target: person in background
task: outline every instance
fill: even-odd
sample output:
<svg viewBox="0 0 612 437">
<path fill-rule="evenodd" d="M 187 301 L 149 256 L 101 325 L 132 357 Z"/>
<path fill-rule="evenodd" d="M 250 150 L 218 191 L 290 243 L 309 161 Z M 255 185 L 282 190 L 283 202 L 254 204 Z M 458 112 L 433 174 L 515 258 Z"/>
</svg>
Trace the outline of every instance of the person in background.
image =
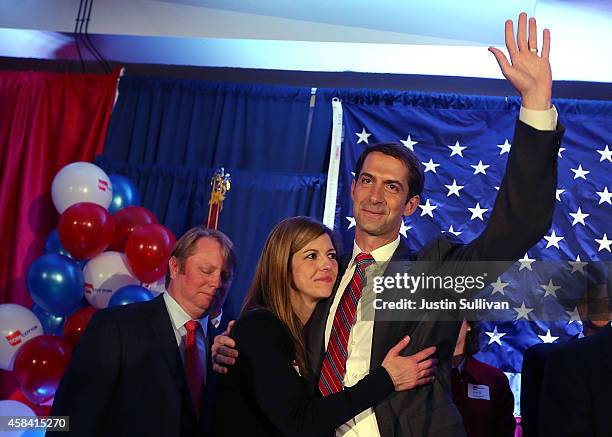
<svg viewBox="0 0 612 437">
<path fill-rule="evenodd" d="M 462 324 L 457 343 L 453 354 L 452 383 L 453 400 L 462 416 L 465 429 L 468 437 L 514 437 L 516 421 L 513 415 L 514 407 L 514 397 L 505 374 L 497 368 L 482 362 L 473 357 L 479 350 L 478 342 L 479 332 L 477 323 L 465 320 Z"/>
<path fill-rule="evenodd" d="M 72 358 L 58 388 L 51 411 L 51 416 L 69 416 L 69 432 L 48 432 L 47 435 L 63 437 L 76 436 L 90 437 L 97 436 L 122 437 L 144 436 L 155 437 L 209 435 L 214 376 L 211 368 L 209 343 L 216 333 L 219 320 L 209 320 L 209 309 L 220 307 L 230 287 L 236 263 L 232 242 L 223 233 L 199 226 L 188 230 L 177 242 L 169 260 L 166 281 L 167 291 L 151 301 L 116 307 L 100 311 L 95 314 L 75 348 Z"/>
<path fill-rule="evenodd" d="M 241 358 L 227 373 L 219 378 L 214 426 L 216 436 L 309 436 L 330 435 L 335 428 L 362 411 L 373 406 L 395 391 L 408 390 L 432 382 L 436 363 L 430 356 L 435 352 L 435 347 L 430 347 L 411 356 L 401 357 L 398 353 L 410 343 L 406 337 L 389 350 L 380 366 L 353 386 L 326 397 L 316 396 L 308 379 L 312 371 L 309 365 L 302 331 L 318 302 L 330 296 L 338 275 L 336 251 L 331 232 L 324 224 L 307 217 L 295 217 L 281 221 L 271 232 L 266 241 L 240 317 L 231 331 Z M 365 271 L 370 263 L 366 259 L 358 261 L 360 274 L 352 281 L 352 292 L 359 294 L 365 283 Z"/>
</svg>

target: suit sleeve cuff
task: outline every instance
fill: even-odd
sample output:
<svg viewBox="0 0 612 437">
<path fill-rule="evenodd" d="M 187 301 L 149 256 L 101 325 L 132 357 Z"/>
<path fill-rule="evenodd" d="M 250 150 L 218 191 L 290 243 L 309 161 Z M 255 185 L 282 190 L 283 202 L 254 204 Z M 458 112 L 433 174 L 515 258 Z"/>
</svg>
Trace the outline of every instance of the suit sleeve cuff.
<svg viewBox="0 0 612 437">
<path fill-rule="evenodd" d="M 554 105 L 549 110 L 533 110 L 521 106 L 519 116 L 519 120 L 537 130 L 544 131 L 554 131 L 557 126 L 558 113 Z"/>
</svg>

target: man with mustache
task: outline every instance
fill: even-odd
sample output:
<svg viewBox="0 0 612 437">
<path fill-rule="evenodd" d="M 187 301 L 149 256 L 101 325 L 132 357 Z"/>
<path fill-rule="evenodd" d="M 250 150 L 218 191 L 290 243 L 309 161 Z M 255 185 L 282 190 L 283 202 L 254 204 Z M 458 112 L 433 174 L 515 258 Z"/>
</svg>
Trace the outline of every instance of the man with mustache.
<svg viewBox="0 0 612 437">
<path fill-rule="evenodd" d="M 314 376 L 312 383 L 323 395 L 329 394 L 324 386 L 328 377 L 332 331 L 338 307 L 355 270 L 354 260 L 357 254 L 364 252 L 370 254 L 377 265 L 397 265 L 404 261 L 426 261 L 455 266 L 459 271 L 463 261 L 515 261 L 543 236 L 551 224 L 556 188 L 556 158 L 563 131 L 557 124 L 557 114 L 551 103 L 552 76 L 549 61 L 550 33 L 545 29 L 541 56 L 537 54 L 536 21 L 523 13 L 519 16 L 517 39 L 513 36 L 513 22 L 508 20 L 505 26 L 506 44 L 511 61 L 498 49 L 490 48 L 504 75 L 521 95 L 522 104 L 505 177 L 486 228 L 479 237 L 468 244 L 462 244 L 446 234 L 429 243 L 417 252 L 411 252 L 400 239 L 399 232 L 403 217 L 413 214 L 419 205 L 425 179 L 418 160 L 405 146 L 390 144 L 378 144 L 366 149 L 358 160 L 351 189 L 356 229 L 352 254 L 342 266 L 340 282 L 330 298 L 319 303 L 305 330 L 310 365 Z M 450 370 L 452 356 L 461 322 L 405 321 L 382 321 L 363 318 L 361 299 L 357 305 L 356 320 L 349 321 L 351 328 L 340 386 L 352 386 L 382 362 L 385 352 L 404 336 L 410 336 L 410 343 L 401 355 L 411 355 L 429 346 L 437 346 L 439 362 L 434 381 L 429 385 L 402 393 L 395 393 L 379 404 L 354 418 L 336 430 L 336 436 L 382 437 L 401 436 L 465 436 L 461 416 L 452 401 Z M 238 354 L 233 341 L 227 335 L 215 338 L 213 358 L 216 371 L 224 372 L 224 366 L 233 364 Z M 538 190 L 530 187 L 538 180 Z"/>
</svg>

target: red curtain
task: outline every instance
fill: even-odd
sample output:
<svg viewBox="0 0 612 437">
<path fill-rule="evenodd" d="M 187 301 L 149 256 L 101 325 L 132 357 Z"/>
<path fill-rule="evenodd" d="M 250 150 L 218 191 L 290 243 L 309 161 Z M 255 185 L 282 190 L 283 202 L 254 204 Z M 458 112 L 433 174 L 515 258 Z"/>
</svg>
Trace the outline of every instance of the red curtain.
<svg viewBox="0 0 612 437">
<path fill-rule="evenodd" d="M 0 304 L 10 302 L 30 307 L 32 303 L 26 288 L 25 277 L 28 268 L 35 258 L 42 254 L 45 239 L 57 223 L 58 215 L 51 201 L 50 189 L 54 175 L 66 164 L 77 161 L 92 161 L 96 155 L 102 152 L 117 85 L 118 70 L 109 75 L 61 74 L 37 72 L 0 72 Z M 0 392 L 3 398 L 8 395 L 12 385 L 11 378 L 3 377 Z"/>
</svg>

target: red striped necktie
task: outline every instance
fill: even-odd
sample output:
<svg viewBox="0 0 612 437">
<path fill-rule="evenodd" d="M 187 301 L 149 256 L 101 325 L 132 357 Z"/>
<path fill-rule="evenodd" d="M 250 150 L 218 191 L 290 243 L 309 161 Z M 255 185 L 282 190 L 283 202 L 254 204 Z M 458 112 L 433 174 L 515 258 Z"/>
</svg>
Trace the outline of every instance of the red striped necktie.
<svg viewBox="0 0 612 437">
<path fill-rule="evenodd" d="M 324 396 L 339 392 L 343 389 L 343 381 L 346 369 L 346 361 L 348 357 L 347 347 L 351 329 L 356 320 L 357 307 L 363 287 L 366 283 L 365 268 L 375 262 L 370 254 L 361 252 L 355 257 L 355 271 L 349 284 L 345 289 L 338 305 L 334 318 L 330 336 L 322 367 L 319 383 L 319 389 Z"/>
</svg>

